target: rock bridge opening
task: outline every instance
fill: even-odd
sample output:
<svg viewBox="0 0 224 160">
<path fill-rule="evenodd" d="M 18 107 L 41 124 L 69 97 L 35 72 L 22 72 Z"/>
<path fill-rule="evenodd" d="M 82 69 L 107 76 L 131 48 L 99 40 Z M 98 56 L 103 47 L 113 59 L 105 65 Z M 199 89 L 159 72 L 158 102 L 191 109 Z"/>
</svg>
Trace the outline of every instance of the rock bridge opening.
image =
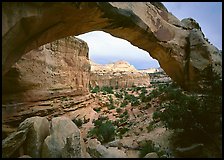
<svg viewBox="0 0 224 160">
<path fill-rule="evenodd" d="M 150 86 L 150 78 L 149 74 L 154 72 L 162 71 L 158 62 L 158 61 L 150 57 L 149 53 L 133 45 L 129 42 L 125 40 L 120 38 L 114 37 L 108 33 L 101 31 L 93 31 L 75 37 L 82 39 L 87 42 L 89 49 L 89 56 L 91 68 L 90 75 L 90 88 L 97 87 L 104 87 L 106 86 L 116 88 L 125 88 L 135 86 Z"/>
<path fill-rule="evenodd" d="M 3 53 L 2 58 L 3 88 L 10 81 L 10 77 L 17 76 L 19 81 L 23 75 L 19 75 L 17 69 L 12 67 L 19 60 L 27 60 L 20 58 L 24 55 L 29 56 L 28 52 L 36 48 L 41 51 L 48 50 L 50 54 L 53 51 L 62 51 L 65 46 L 73 40 L 67 38 L 63 41 L 57 39 L 74 35 L 79 35 L 90 31 L 101 30 L 111 34 L 116 37 L 122 38 L 129 41 L 134 45 L 150 53 L 151 56 L 159 61 L 161 68 L 175 81 L 183 88 L 189 90 L 195 90 L 201 87 L 198 83 L 208 77 L 201 74 L 209 69 L 210 73 L 215 71 L 220 73 L 221 64 L 220 51 L 206 40 L 197 22 L 191 19 L 178 20 L 176 17 L 169 13 L 162 3 L 156 3 L 142 2 L 136 3 L 114 2 L 60 2 L 50 3 L 46 2 L 14 3 L 10 3 L 4 2 L 2 12 L 3 13 L 2 26 Z M 78 69 L 76 75 L 82 77 L 83 82 L 76 79 L 77 88 L 81 88 L 86 85 L 85 81 L 87 78 L 86 73 L 89 69 L 84 51 L 87 47 L 80 47 L 84 42 L 75 41 L 73 47 L 65 49 L 67 54 L 71 48 L 80 48 L 80 54 L 75 59 L 74 64 Z M 46 76 L 59 75 L 53 71 L 55 68 L 57 60 L 56 56 L 52 54 L 52 58 L 38 54 L 37 57 L 40 66 L 43 62 L 48 64 L 48 68 L 35 68 L 30 60 L 27 64 L 32 66 L 28 69 L 31 73 L 35 70 L 44 74 L 46 70 Z M 26 82 L 34 78 L 38 81 L 38 74 L 29 74 L 24 80 Z M 46 84 L 50 84 L 47 76 L 37 86 L 45 88 Z M 71 65 L 71 57 L 65 56 L 62 61 L 67 64 L 67 66 Z M 39 92 L 36 97 L 40 98 L 52 92 Z M 68 77 L 72 75 L 64 73 L 60 73 L 60 77 Z M 20 88 L 24 88 L 30 86 L 22 83 Z M 27 95 L 32 98 L 32 93 Z M 46 44 L 44 48 L 39 47 Z M 20 67 L 26 69 L 25 65 Z M 53 42 L 49 47 L 49 42 Z M 56 48 L 61 45 L 62 47 Z M 60 82 L 66 81 L 65 79 Z"/>
<path fill-rule="evenodd" d="M 100 30 L 128 41 L 135 46 L 148 52 L 153 58 L 157 59 L 161 67 L 173 81 L 177 82 L 181 87 L 187 90 L 197 90 L 204 87 L 200 82 L 210 79 L 213 73 L 222 75 L 222 61 L 220 51 L 206 40 L 200 28 L 199 24 L 192 19 L 185 19 L 181 21 L 167 11 L 167 9 L 160 3 L 138 2 L 140 3 L 114 2 L 57 2 L 53 3 L 43 2 L 29 2 L 23 3 L 19 2 L 11 3 L 3 2 L 2 13 L 2 76 L 3 83 L 2 106 L 2 115 L 3 133 L 11 132 L 10 127 L 16 127 L 24 120 L 29 117 L 41 115 L 46 116 L 50 119 L 55 116 L 63 115 L 72 112 L 78 108 L 91 104 L 94 100 L 88 92 L 90 67 L 88 55 L 88 47 L 86 42 L 68 36 L 76 36 L 88 32 Z"/>
</svg>

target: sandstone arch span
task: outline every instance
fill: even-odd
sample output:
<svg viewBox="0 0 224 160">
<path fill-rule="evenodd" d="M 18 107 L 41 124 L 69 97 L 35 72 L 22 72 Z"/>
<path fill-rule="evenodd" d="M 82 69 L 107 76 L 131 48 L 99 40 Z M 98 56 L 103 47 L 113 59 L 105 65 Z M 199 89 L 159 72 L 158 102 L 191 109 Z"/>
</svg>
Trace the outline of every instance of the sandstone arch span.
<svg viewBox="0 0 224 160">
<path fill-rule="evenodd" d="M 21 56 L 29 51 L 49 42 L 72 35 L 77 35 L 96 30 L 101 30 L 109 33 L 113 35 L 127 40 L 136 46 L 149 52 L 151 56 L 159 61 L 160 65 L 170 77 L 185 89 L 196 89 L 200 88 L 199 81 L 207 77 L 203 77 L 201 73 L 205 71 L 210 66 L 210 73 L 216 72 L 221 74 L 221 55 L 219 50 L 208 42 L 201 31 L 200 27 L 193 19 L 187 19 L 180 21 L 166 10 L 167 9 L 160 3 L 155 3 L 140 2 L 136 3 L 120 2 L 65 2 L 47 3 L 49 2 L 9 3 L 4 2 L 2 11 L 3 15 L 2 27 L 3 53 L 2 61 L 3 75 L 8 71 L 13 64 L 19 60 Z"/>
</svg>

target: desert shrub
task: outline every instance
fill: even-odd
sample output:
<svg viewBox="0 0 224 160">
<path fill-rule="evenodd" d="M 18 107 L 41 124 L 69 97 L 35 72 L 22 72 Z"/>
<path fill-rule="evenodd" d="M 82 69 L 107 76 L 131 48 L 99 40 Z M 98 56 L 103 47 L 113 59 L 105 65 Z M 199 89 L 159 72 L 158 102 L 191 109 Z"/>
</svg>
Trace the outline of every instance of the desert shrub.
<svg viewBox="0 0 224 160">
<path fill-rule="evenodd" d="M 98 108 L 94 108 L 92 109 L 98 113 L 101 109 L 100 107 L 99 107 Z"/>
<path fill-rule="evenodd" d="M 120 106 L 121 108 L 125 107 L 128 103 L 128 101 L 124 100 L 121 104 Z"/>
<path fill-rule="evenodd" d="M 119 117 L 121 118 L 125 118 L 125 119 L 129 118 L 129 115 L 127 110 L 125 110 L 122 114 L 121 113 Z"/>
<path fill-rule="evenodd" d="M 112 104 L 110 104 L 107 106 L 109 110 L 111 110 L 117 108 Z"/>
<path fill-rule="evenodd" d="M 152 106 L 151 105 L 150 103 L 145 103 L 143 107 L 141 108 L 144 110 L 148 109 Z"/>
<path fill-rule="evenodd" d="M 100 90 L 105 93 L 108 94 L 114 94 L 113 87 L 103 86 Z"/>
<path fill-rule="evenodd" d="M 221 134 L 221 121 L 220 121 L 222 105 L 222 96 L 218 90 L 217 92 L 217 86 L 216 89 L 211 88 L 206 90 L 206 94 L 195 94 L 183 93 L 180 88 L 170 85 L 159 89 L 165 92 L 161 97 L 161 102 L 160 106 L 156 112 L 154 112 L 153 117 L 154 120 L 159 119 L 163 122 L 166 128 L 170 129 L 174 129 L 174 131 L 183 131 L 181 132 L 177 132 L 179 137 L 183 137 L 178 141 L 178 145 L 185 143 L 182 145 L 189 145 L 193 143 L 206 143 L 216 148 L 216 150 L 219 150 L 219 147 L 217 138 L 217 134 Z M 165 110 L 161 111 L 160 109 L 162 106 Z M 186 139 L 183 143 L 181 139 Z M 213 85 L 217 85 L 215 81 Z"/>
<path fill-rule="evenodd" d="M 143 143 L 140 148 L 140 153 L 139 157 L 142 158 L 147 154 L 151 152 L 155 152 L 154 143 L 151 141 L 147 141 Z"/>
<path fill-rule="evenodd" d="M 123 98 L 123 94 L 121 93 L 116 92 L 115 95 L 117 98 Z"/>
<path fill-rule="evenodd" d="M 148 132 L 151 132 L 154 128 L 154 123 L 152 122 L 151 121 L 147 127 L 146 127 Z"/>
<path fill-rule="evenodd" d="M 115 128 L 112 122 L 105 117 L 99 117 L 98 119 L 93 121 L 95 127 L 90 130 L 89 133 L 90 136 L 96 136 L 98 140 L 102 143 L 106 143 L 114 140 L 115 138 Z"/>
<path fill-rule="evenodd" d="M 59 100 L 64 101 L 68 101 L 69 99 L 69 97 L 63 96 L 59 98 L 61 99 Z"/>
<path fill-rule="evenodd" d="M 140 148 L 140 152 L 139 157 L 142 158 L 147 154 L 151 152 L 156 152 L 159 158 L 160 157 L 164 155 L 167 155 L 166 151 L 165 151 L 162 149 L 161 149 L 159 145 L 157 145 L 150 140 L 143 142 Z"/>
<path fill-rule="evenodd" d="M 137 99 L 133 99 L 131 102 L 131 106 L 136 106 L 140 105 L 140 101 Z"/>
<path fill-rule="evenodd" d="M 93 93 L 98 93 L 100 90 L 99 86 L 95 86 L 97 87 L 91 88 L 90 92 Z"/>
<path fill-rule="evenodd" d="M 125 134 L 128 130 L 129 132 L 129 128 L 123 127 L 118 128 L 118 129 L 117 133 L 118 131 L 118 136 L 121 138 L 123 134 Z"/>
<path fill-rule="evenodd" d="M 141 90 L 141 94 L 146 94 L 147 92 L 146 87 L 142 87 Z"/>
<path fill-rule="evenodd" d="M 124 100 L 126 100 L 130 102 L 132 106 L 136 106 L 140 104 L 139 100 L 138 99 L 138 98 L 131 94 L 125 94 L 125 96 Z"/>
<path fill-rule="evenodd" d="M 121 108 L 117 108 L 116 111 L 117 113 L 121 113 L 122 109 Z"/>
<path fill-rule="evenodd" d="M 81 127 L 83 123 L 81 119 L 76 119 L 72 120 L 76 125 L 79 129 Z"/>
<path fill-rule="evenodd" d="M 107 102 L 107 106 L 109 110 L 114 109 L 115 109 L 115 107 L 113 99 L 111 95 L 109 95 L 109 103 L 110 101 L 109 105 Z"/>
</svg>

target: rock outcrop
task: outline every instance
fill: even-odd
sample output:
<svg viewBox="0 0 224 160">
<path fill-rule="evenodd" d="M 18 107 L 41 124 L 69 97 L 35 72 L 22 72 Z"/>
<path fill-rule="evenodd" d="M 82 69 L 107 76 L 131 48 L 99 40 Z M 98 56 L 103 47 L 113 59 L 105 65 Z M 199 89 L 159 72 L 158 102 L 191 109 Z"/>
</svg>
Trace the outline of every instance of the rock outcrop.
<svg viewBox="0 0 224 160">
<path fill-rule="evenodd" d="M 144 158 L 159 158 L 157 154 L 158 153 L 152 152 L 150 153 L 147 154 L 147 156 L 146 154 Z"/>
<path fill-rule="evenodd" d="M 26 129 L 18 131 L 19 132 L 14 132 L 11 134 L 6 138 L 2 141 L 2 158 L 9 158 L 13 155 L 15 151 L 19 149 L 24 142 L 25 141 L 28 130 L 28 128 L 26 128 Z"/>
<path fill-rule="evenodd" d="M 65 117 L 61 117 L 53 118 L 50 123 L 45 117 L 36 117 L 32 117 L 27 119 L 20 124 L 17 130 L 4 139 L 2 145 L 3 153 L 2 157 L 5 158 L 19 157 L 23 158 L 23 155 L 35 158 L 83 158 L 87 156 L 82 152 L 86 151 L 84 144 L 85 143 L 81 143 L 82 139 L 80 136 L 80 131 L 76 125 L 69 118 Z M 49 132 L 50 129 L 50 134 Z"/>
<path fill-rule="evenodd" d="M 4 2 L 2 9 L 2 26 L 3 54 L 2 58 L 3 76 L 7 73 L 14 63 L 15 63 L 26 53 L 33 49 L 35 49 L 42 45 L 55 40 L 72 35 L 77 35 L 95 30 L 101 30 L 109 33 L 113 35 L 127 40 L 136 46 L 149 52 L 151 56 L 159 61 L 160 65 L 170 77 L 186 90 L 197 90 L 204 87 L 199 84 L 202 79 L 210 80 L 211 75 L 216 73 L 221 74 L 221 68 L 222 64 L 221 57 L 221 51 L 207 41 L 202 32 L 199 25 L 195 23 L 192 19 L 180 21 L 173 15 L 159 2 L 141 2 L 137 3 L 131 2 L 66 2 L 61 3 L 57 2 L 53 3 L 43 2 L 24 3 L 20 2 L 10 3 Z"/>
<path fill-rule="evenodd" d="M 28 118 L 20 124 L 18 130 L 29 129 L 29 131 L 26 136 L 25 147 L 23 147 L 27 150 L 23 151 L 28 155 L 34 158 L 40 158 L 41 148 L 45 138 L 50 134 L 49 131 L 50 124 L 46 117 L 39 117 L 37 116 L 35 117 Z"/>
<path fill-rule="evenodd" d="M 83 41 L 73 37 L 67 37 L 42 46 L 22 56 L 20 60 L 15 64 L 12 67 L 9 71 L 3 78 L 3 101 L 15 103 L 18 103 L 43 100 L 48 99 L 55 97 L 70 95 L 86 95 L 88 91 L 90 68 L 88 57 L 88 48 L 87 44 Z"/>
<path fill-rule="evenodd" d="M 54 116 L 62 114 L 78 107 L 82 103 L 92 98 L 88 95 L 90 70 L 90 64 L 88 58 L 88 47 L 85 42 L 74 37 L 67 37 L 42 46 L 35 50 L 33 50 L 26 54 L 15 64 L 12 67 L 9 71 L 3 78 L 3 94 L 2 98 L 3 102 L 2 108 L 3 116 L 3 124 L 7 123 L 15 126 L 27 118 L 34 116 L 46 116 L 51 117 L 52 113 Z M 75 103 L 63 107 L 61 106 L 63 102 L 57 104 L 53 103 L 58 100 L 52 98 L 57 98 L 61 99 L 66 96 L 74 96 Z"/>
<path fill-rule="evenodd" d="M 67 158 L 71 157 L 76 158 L 81 158 L 81 151 L 80 136 L 80 132 L 78 128 L 69 118 L 65 117 L 55 117 L 57 118 L 53 118 L 51 124 L 50 135 L 44 140 L 42 150 L 41 157 L 50 158 L 60 158 L 65 157 Z"/>
<path fill-rule="evenodd" d="M 91 66 L 90 83 L 91 87 L 99 86 L 100 87 L 106 86 L 110 86 L 114 88 L 122 88 L 136 86 L 149 86 L 150 84 L 150 79 L 148 75 L 140 72 L 133 66 L 128 63 L 124 61 L 119 61 L 114 63 L 105 65 L 101 65 L 91 62 Z"/>
<path fill-rule="evenodd" d="M 105 146 L 101 145 L 101 143 L 96 139 L 90 139 L 88 142 L 87 146 L 87 150 L 91 157 L 94 158 L 127 158 L 127 155 L 124 153 L 125 152 L 114 147 L 112 147 L 106 148 Z"/>
<path fill-rule="evenodd" d="M 153 68 L 149 68 L 151 69 L 139 70 L 141 71 L 139 72 L 146 73 L 150 76 L 150 82 L 152 85 L 155 84 L 170 83 L 172 82 L 172 79 L 166 74 L 162 68 L 156 68 L 158 69 Z"/>
</svg>

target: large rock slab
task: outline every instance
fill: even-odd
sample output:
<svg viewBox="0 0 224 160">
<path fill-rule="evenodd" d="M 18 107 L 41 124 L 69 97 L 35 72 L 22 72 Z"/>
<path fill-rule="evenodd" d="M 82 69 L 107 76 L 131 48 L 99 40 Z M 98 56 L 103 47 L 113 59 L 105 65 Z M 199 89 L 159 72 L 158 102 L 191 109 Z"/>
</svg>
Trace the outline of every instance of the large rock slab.
<svg viewBox="0 0 224 160">
<path fill-rule="evenodd" d="M 24 142 L 25 141 L 28 130 L 28 128 L 26 128 L 26 129 L 11 133 L 9 136 L 2 141 L 2 158 L 10 158 L 15 152 L 16 151 L 21 147 Z"/>
<path fill-rule="evenodd" d="M 61 158 L 63 154 L 63 157 L 81 157 L 80 137 L 80 132 L 78 128 L 69 118 L 65 117 L 55 117 L 57 118 L 53 118 L 51 124 L 50 135 L 45 139 L 43 144 L 41 157 L 46 158 Z M 61 154 L 63 153 L 61 152 L 66 151 L 66 153 Z M 71 141 L 74 140 L 74 142 Z"/>
<path fill-rule="evenodd" d="M 45 138 L 49 135 L 49 126 L 50 128 L 49 121 L 44 117 L 37 117 L 38 116 L 34 117 L 28 118 L 20 124 L 18 130 L 23 130 L 27 128 L 29 130 L 27 134 L 25 146 L 24 145 L 25 150 L 25 154 L 30 156 L 34 158 L 40 158 L 41 148 Z"/>
<path fill-rule="evenodd" d="M 71 135 L 71 137 L 66 138 L 66 142 L 64 148 L 62 150 L 62 158 L 80 158 L 81 156 L 81 148 L 80 139 L 80 135 L 78 135 L 75 133 Z"/>
</svg>

